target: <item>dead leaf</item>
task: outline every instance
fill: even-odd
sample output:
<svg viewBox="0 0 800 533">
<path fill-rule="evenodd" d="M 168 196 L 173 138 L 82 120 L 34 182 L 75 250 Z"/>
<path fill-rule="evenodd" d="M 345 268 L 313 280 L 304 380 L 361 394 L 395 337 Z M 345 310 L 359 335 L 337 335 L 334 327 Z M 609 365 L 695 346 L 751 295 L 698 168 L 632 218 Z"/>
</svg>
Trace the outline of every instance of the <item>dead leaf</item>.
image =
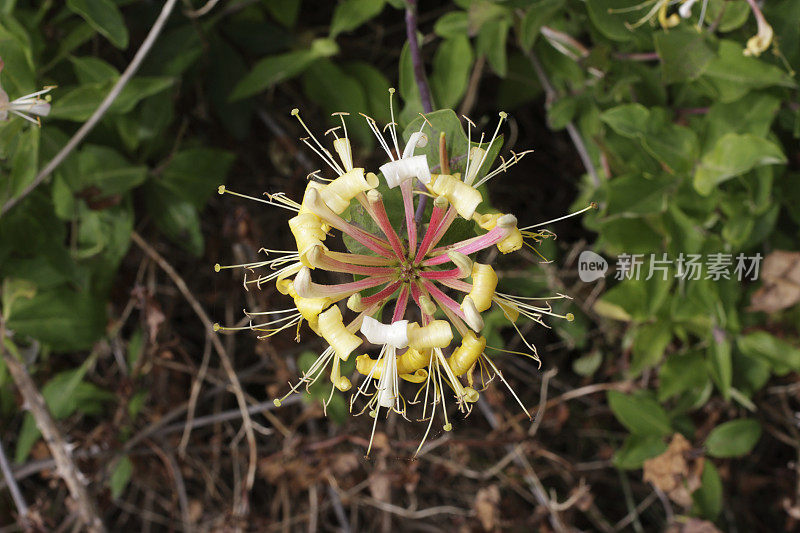
<svg viewBox="0 0 800 533">
<path fill-rule="evenodd" d="M 800 252 L 790 252 L 777 249 L 766 257 L 761 268 L 761 278 L 764 284 L 751 297 L 751 305 L 749 309 L 753 311 L 775 312 L 792 306 L 800 302 Z"/>
<path fill-rule="evenodd" d="M 499 512 L 498 505 L 500 501 L 500 492 L 497 485 L 490 485 L 489 487 L 481 488 L 478 492 L 475 499 L 474 506 L 477 516 L 482 526 L 485 531 L 493 531 L 498 529 L 498 524 Z"/>
<path fill-rule="evenodd" d="M 688 518 L 684 523 L 674 522 L 665 530 L 665 533 L 721 533 L 719 529 L 711 522 L 695 518 Z"/>
<path fill-rule="evenodd" d="M 645 461 L 643 467 L 643 480 L 651 483 L 669 496 L 676 503 L 685 507 L 692 505 L 691 493 L 698 489 L 701 485 L 701 476 L 704 464 L 704 457 L 691 457 L 691 445 L 681 434 L 676 433 L 673 437 L 667 450 L 660 455 Z"/>
</svg>

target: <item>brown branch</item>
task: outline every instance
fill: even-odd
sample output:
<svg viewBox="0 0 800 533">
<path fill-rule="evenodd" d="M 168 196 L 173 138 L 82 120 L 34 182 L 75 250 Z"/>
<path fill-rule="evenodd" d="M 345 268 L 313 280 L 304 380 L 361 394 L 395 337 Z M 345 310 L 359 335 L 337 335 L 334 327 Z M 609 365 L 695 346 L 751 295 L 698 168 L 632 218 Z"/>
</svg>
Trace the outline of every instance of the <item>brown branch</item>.
<svg viewBox="0 0 800 533">
<path fill-rule="evenodd" d="M 93 533 L 100 533 L 106 531 L 95 505 L 89 494 L 83 481 L 84 476 L 79 470 L 72 459 L 69 445 L 65 441 L 53 419 L 43 397 L 36 387 L 23 364 L 11 355 L 4 351 L 3 356 L 6 366 L 22 396 L 25 403 L 33 416 L 54 459 L 58 473 L 65 482 L 72 497 L 76 502 L 79 515 L 87 530 Z"/>
</svg>

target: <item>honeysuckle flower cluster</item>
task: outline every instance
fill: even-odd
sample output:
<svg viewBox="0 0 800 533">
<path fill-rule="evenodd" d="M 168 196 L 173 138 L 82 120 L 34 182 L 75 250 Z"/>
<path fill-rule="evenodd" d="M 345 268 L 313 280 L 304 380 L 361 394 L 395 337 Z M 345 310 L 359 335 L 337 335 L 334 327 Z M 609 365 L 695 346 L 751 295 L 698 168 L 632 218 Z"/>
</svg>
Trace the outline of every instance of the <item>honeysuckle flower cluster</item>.
<svg viewBox="0 0 800 533">
<path fill-rule="evenodd" d="M 215 265 L 215 269 L 245 268 L 244 288 L 274 283 L 278 291 L 294 301 L 287 309 L 248 313 L 251 322 L 247 328 L 214 327 L 219 330 L 252 329 L 265 338 L 291 328 L 299 336 L 303 322 L 328 345 L 282 399 L 328 377 L 331 387 L 328 403 L 335 391 L 351 391 L 350 412 L 374 417 L 372 437 L 380 415 L 394 413 L 410 420 L 427 421 L 424 442 L 440 409 L 444 431 L 453 428 L 447 406 L 451 400 L 462 413 L 469 413 L 488 381 L 496 377 L 505 384 L 518 403 L 526 410 L 487 351 L 482 314 L 495 305 L 517 330 L 520 317 L 541 323 L 546 314 L 571 320 L 573 316 L 554 314 L 547 299 L 514 296 L 497 291 L 498 276 L 491 264 L 476 261 L 478 252 L 494 248 L 506 255 L 549 235 L 533 226 L 521 227 L 515 215 L 481 209 L 484 200 L 478 187 L 519 161 L 525 154 L 517 154 L 481 177 L 481 170 L 497 138 L 504 112 L 489 143 L 471 143 L 471 122 L 467 142 L 464 176 L 451 171 L 444 134 L 439 138 L 440 165 L 431 169 L 426 155 L 414 153 L 431 141 L 422 130 L 414 132 L 401 150 L 390 99 L 392 122 L 382 130 L 372 118 L 363 115 L 389 160 L 379 168 L 389 194 L 399 194 L 403 205 L 402 220 L 391 220 L 379 188 L 381 177 L 355 165 L 344 113 L 338 114 L 343 126 L 331 130 L 335 155 L 312 134 L 295 108 L 292 112 L 309 135 L 303 141 L 331 168 L 331 179 L 323 179 L 314 172 L 299 203 L 280 193 L 253 199 L 293 212 L 287 223 L 296 245 L 294 250 L 261 249 L 268 257 L 255 263 L 227 266 Z M 458 242 L 444 242 L 447 231 L 458 217 L 474 222 L 481 234 Z M 361 206 L 377 228 L 371 232 L 341 216 L 352 206 Z M 335 232 L 351 237 L 365 253 L 336 251 Z M 355 280 L 336 284 L 322 283 L 321 271 L 349 274 Z M 415 211 L 424 197 L 433 201 L 428 220 L 415 220 Z M 355 374 L 349 377 L 342 374 L 342 363 L 355 357 Z M 538 361 L 535 348 L 519 333 L 528 351 L 523 354 Z M 409 406 L 421 403 L 421 413 L 411 414 Z M 220 186 L 219 192 L 250 198 Z"/>
<path fill-rule="evenodd" d="M 40 124 L 38 116 L 47 116 L 50 111 L 49 95 L 44 96 L 55 87 L 46 87 L 43 89 L 15 99 L 11 101 L 8 95 L 0 85 L 0 121 L 5 121 L 9 119 L 9 113 L 16 115 L 38 125 Z M 4 64 L 0 58 L 0 71 L 2 71 Z"/>
</svg>

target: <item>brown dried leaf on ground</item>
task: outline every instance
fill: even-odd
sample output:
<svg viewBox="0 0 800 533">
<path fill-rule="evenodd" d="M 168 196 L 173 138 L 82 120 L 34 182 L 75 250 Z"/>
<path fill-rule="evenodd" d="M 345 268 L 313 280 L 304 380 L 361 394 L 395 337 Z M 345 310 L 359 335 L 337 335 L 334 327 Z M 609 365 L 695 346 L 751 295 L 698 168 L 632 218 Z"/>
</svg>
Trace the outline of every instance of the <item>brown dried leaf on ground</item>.
<svg viewBox="0 0 800 533">
<path fill-rule="evenodd" d="M 500 491 L 496 484 L 488 487 L 482 488 L 478 491 L 474 504 L 476 514 L 482 526 L 485 531 L 495 531 L 498 527 L 499 514 L 498 505 L 500 501 Z"/>
<path fill-rule="evenodd" d="M 692 504 L 691 493 L 701 486 L 701 476 L 704 464 L 704 457 L 691 458 L 691 445 L 681 434 L 676 433 L 673 437 L 667 450 L 660 455 L 644 462 L 643 468 L 644 472 L 643 477 L 644 481 L 649 482 L 664 492 L 677 504 L 687 507 Z"/>
<path fill-rule="evenodd" d="M 761 276 L 764 284 L 751 297 L 751 303 L 750 310 L 756 311 L 775 312 L 792 306 L 800 302 L 800 252 L 792 252 L 777 250 L 768 255 L 764 260 L 761 270 Z"/>
<path fill-rule="evenodd" d="M 721 533 L 720 531 L 712 522 L 695 518 L 690 518 L 683 523 L 673 522 L 665 531 L 665 533 Z"/>
</svg>

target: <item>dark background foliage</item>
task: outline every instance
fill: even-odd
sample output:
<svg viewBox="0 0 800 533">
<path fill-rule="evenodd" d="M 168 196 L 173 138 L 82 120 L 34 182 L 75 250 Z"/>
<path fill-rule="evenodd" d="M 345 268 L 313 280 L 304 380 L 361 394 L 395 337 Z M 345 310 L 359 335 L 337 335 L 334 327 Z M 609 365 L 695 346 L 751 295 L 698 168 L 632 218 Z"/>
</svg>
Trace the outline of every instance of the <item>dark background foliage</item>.
<svg viewBox="0 0 800 533">
<path fill-rule="evenodd" d="M 479 407 L 450 433 L 438 431 L 421 457 L 411 460 L 424 428 L 390 419 L 371 459 L 363 458 L 371 418 L 349 416 L 339 396 L 325 418 L 316 396 L 273 409 L 272 402 L 321 347 L 310 335 L 297 344 L 291 334 L 257 342 L 250 333 L 221 337 L 256 422 L 257 476 L 250 493 L 243 488 L 249 456 L 239 410 L 209 327 L 190 304 L 191 299 L 219 323 L 236 324 L 244 307 L 267 309 L 282 302 L 275 290 L 243 291 L 241 273 L 214 273 L 213 264 L 252 261 L 260 248 L 292 246 L 284 212 L 216 193 L 218 185 L 253 195 L 281 191 L 299 198 L 308 173 L 323 166 L 297 139 L 306 135 L 288 113 L 296 107 L 315 133 L 334 125 L 332 111 L 365 112 L 383 124 L 389 119 L 387 89 L 397 86 L 401 128 L 423 111 L 406 39 L 405 3 L 401 0 L 179 2 L 144 62 L 93 130 L 31 194 L 22 193 L 99 106 L 133 58 L 164 5 L 156 1 L 78 0 L 37 2 L 0 0 L 0 83 L 12 99 L 52 84 L 52 110 L 40 129 L 16 117 L 0 125 L 0 201 L 17 203 L 0 217 L 3 355 L 23 362 L 62 433 L 99 515 L 111 530 L 498 530 L 686 530 L 772 531 L 793 529 L 800 518 L 798 400 L 800 290 L 797 86 L 792 68 L 800 64 L 800 1 L 775 0 L 761 6 L 776 35 L 772 47 L 757 58 L 742 53 L 758 26 L 745 0 L 707 0 L 671 30 L 652 19 L 633 27 L 656 3 L 633 10 L 639 0 L 466 0 L 419 3 L 418 37 L 436 108 L 452 108 L 490 131 L 500 109 L 510 113 L 503 151 L 536 150 L 511 171 L 488 183 L 490 203 L 530 224 L 559 217 L 595 201 L 598 211 L 550 226 L 558 235 L 531 253 L 501 262 L 501 288 L 524 295 L 570 294 L 575 321 L 523 328 L 543 359 L 541 371 L 522 358 L 502 357 L 499 363 L 525 405 L 538 415 L 533 425 L 498 384 L 490 384 Z M 7 489 L 0 498 L 2 530 L 72 528 L 80 520 L 37 424 L 4 363 L 0 370 L 0 439 L 30 512 L 24 521 Z M 621 253 L 763 255 L 760 281 L 712 280 L 613 280 L 614 259 Z M 577 255 L 590 248 L 612 263 L 608 278 L 585 284 L 577 276 Z M 373 168 L 382 162 L 368 128 L 350 127 L 358 160 Z M 490 344 L 519 347 L 514 333 L 490 315 Z M 663 455 L 679 434 L 686 440 L 670 467 L 644 461 Z M 154 256 L 159 253 L 189 287 L 186 295 Z M 704 7 L 703 31 L 695 30 Z"/>
</svg>

